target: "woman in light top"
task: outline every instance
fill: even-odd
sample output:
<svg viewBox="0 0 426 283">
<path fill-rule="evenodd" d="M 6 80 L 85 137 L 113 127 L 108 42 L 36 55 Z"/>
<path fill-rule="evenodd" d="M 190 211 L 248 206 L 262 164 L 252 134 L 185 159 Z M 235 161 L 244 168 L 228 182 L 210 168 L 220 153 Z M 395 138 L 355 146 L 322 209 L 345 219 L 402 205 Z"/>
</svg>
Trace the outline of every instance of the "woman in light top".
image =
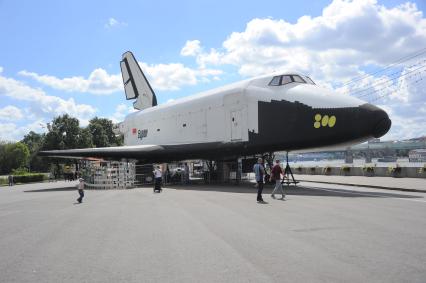
<svg viewBox="0 0 426 283">
<path fill-rule="evenodd" d="M 154 192 L 157 191 L 161 192 L 162 174 L 161 169 L 160 171 L 160 166 L 156 166 L 154 172 L 153 170 L 154 176 Z"/>
</svg>

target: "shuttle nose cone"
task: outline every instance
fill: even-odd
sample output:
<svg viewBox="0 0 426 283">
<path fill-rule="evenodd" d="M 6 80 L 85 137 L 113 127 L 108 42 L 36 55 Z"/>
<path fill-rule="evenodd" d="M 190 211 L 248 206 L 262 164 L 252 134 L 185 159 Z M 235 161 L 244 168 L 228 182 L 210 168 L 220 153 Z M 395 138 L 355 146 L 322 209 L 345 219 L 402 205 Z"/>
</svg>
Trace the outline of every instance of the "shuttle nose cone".
<svg viewBox="0 0 426 283">
<path fill-rule="evenodd" d="M 389 130 L 391 126 L 391 121 L 388 117 L 382 119 L 378 122 L 377 122 L 375 127 L 373 131 L 373 136 L 376 138 L 378 138 L 386 134 Z M 387 117 L 387 114 L 383 111 L 386 115 Z"/>
<path fill-rule="evenodd" d="M 370 118 L 372 128 L 371 129 L 371 134 L 376 138 L 378 138 L 386 134 L 389 130 L 391 126 L 391 121 L 389 118 L 388 114 L 383 110 L 373 105 L 369 104 L 364 104 L 366 105 L 360 106 L 368 110 L 369 114 L 369 120 Z"/>
</svg>

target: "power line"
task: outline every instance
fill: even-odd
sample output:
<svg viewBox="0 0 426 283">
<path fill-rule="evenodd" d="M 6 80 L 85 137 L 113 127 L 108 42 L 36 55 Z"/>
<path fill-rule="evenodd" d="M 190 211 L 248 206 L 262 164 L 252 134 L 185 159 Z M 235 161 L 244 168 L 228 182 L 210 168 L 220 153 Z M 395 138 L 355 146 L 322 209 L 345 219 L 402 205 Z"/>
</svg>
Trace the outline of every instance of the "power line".
<svg viewBox="0 0 426 283">
<path fill-rule="evenodd" d="M 387 75 L 389 77 L 385 78 L 380 78 L 377 80 L 373 82 L 368 84 L 365 86 L 352 89 L 349 90 L 343 93 L 348 94 L 354 95 L 353 94 L 365 91 L 366 89 L 371 88 L 368 86 L 373 86 L 377 84 L 381 81 L 386 81 L 391 79 L 393 80 L 394 79 L 393 76 L 396 75 L 400 75 L 402 72 L 402 70 L 399 70 Z M 426 59 L 419 61 L 416 63 L 409 66 L 405 67 L 405 69 L 409 69 L 422 64 L 424 65 L 422 67 L 426 66 L 424 63 L 426 63 Z"/>
<path fill-rule="evenodd" d="M 384 93 L 373 98 L 369 100 L 370 103 L 373 102 L 377 101 L 381 99 L 389 96 L 392 94 L 402 90 L 404 88 L 400 88 L 396 90 L 392 90 L 388 92 L 384 92 Z M 406 89 L 408 89 L 408 87 L 414 85 L 418 83 L 424 79 L 425 78 L 421 76 L 413 82 L 406 82 L 406 85 L 403 87 Z M 387 88 L 385 87 L 383 88 L 370 93 L 368 94 L 373 95 L 379 93 L 385 89 Z M 418 74 L 421 74 L 421 72 L 418 72 Z M 421 71 L 424 72 L 426 71 L 426 70 Z"/>
<path fill-rule="evenodd" d="M 417 70 L 419 70 L 426 67 L 426 66 L 422 66 L 420 67 L 409 71 L 405 73 L 400 75 L 393 78 L 388 79 L 385 81 L 378 83 L 376 83 L 365 89 L 352 93 L 350 94 L 353 95 L 356 93 L 358 93 L 366 91 L 370 89 L 374 89 L 376 87 L 387 83 L 392 82 L 396 80 L 409 75 L 417 71 L 418 71 L 419 74 L 423 71 L 425 71 L 426 70 L 419 71 Z M 365 94 L 364 94 L 357 96 L 359 98 L 367 96 L 369 93 Z M 414 75 L 417 73 L 413 74 Z"/>
<path fill-rule="evenodd" d="M 368 74 L 361 75 L 350 80 L 342 85 L 343 86 L 350 84 L 377 74 L 383 72 L 388 69 L 395 66 L 396 65 L 401 63 L 412 59 L 420 56 L 424 54 L 426 54 L 426 47 L 425 47 L 417 51 L 413 54 L 405 56 L 392 63 L 381 69 L 375 72 Z"/>
</svg>

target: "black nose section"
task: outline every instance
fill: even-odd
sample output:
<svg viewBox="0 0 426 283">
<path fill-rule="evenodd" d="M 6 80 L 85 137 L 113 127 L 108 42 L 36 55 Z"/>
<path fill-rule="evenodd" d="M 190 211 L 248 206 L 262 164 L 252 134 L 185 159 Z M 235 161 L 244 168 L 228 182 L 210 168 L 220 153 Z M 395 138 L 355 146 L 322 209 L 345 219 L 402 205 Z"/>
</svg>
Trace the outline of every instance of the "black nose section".
<svg viewBox="0 0 426 283">
<path fill-rule="evenodd" d="M 377 123 L 373 131 L 373 136 L 376 138 L 378 138 L 386 134 L 389 130 L 391 126 L 391 121 L 388 117 L 382 119 L 378 122 Z M 383 112 L 387 115 L 384 111 Z"/>
<path fill-rule="evenodd" d="M 377 138 L 381 137 L 386 134 L 389 130 L 391 126 L 391 121 L 389 118 L 388 114 L 383 110 L 373 105 L 369 104 L 365 104 L 360 107 L 367 111 L 368 118 L 371 124 L 370 132 L 373 137 Z"/>
</svg>

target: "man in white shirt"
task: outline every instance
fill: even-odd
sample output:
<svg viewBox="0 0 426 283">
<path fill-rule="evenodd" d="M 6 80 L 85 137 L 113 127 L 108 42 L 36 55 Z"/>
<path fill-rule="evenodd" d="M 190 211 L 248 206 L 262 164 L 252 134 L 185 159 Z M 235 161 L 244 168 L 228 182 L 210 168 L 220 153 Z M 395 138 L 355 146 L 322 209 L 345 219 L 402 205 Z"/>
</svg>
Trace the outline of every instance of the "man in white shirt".
<svg viewBox="0 0 426 283">
<path fill-rule="evenodd" d="M 79 178 L 79 183 L 77 185 L 78 192 L 80 196 L 77 200 L 79 203 L 82 203 L 84 195 L 84 180 L 83 178 Z"/>
</svg>

